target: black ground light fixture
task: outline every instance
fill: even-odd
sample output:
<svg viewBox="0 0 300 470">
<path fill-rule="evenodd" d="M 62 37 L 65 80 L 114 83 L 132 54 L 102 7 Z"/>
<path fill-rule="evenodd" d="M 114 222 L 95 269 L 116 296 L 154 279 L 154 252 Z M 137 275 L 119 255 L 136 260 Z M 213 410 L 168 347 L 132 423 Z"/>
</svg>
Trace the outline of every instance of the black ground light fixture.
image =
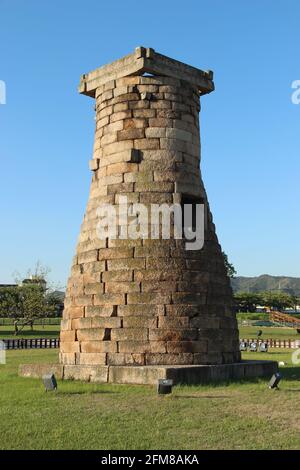
<svg viewBox="0 0 300 470">
<path fill-rule="evenodd" d="M 172 392 L 173 380 L 169 379 L 160 379 L 158 380 L 157 389 L 157 393 L 160 394 L 171 394 Z"/>
<path fill-rule="evenodd" d="M 281 379 L 282 379 L 282 375 L 278 372 L 274 374 L 271 379 L 268 386 L 269 386 L 269 389 L 278 389 L 278 385 Z"/>
<path fill-rule="evenodd" d="M 262 335 L 262 330 L 258 330 L 256 334 L 258 338 L 259 337 Z"/>
<path fill-rule="evenodd" d="M 54 374 L 48 373 L 50 374 L 45 374 L 43 377 L 43 382 L 45 387 L 45 391 L 47 392 L 50 391 L 57 390 L 57 382 L 55 377 Z"/>
<path fill-rule="evenodd" d="M 264 342 L 262 342 L 259 346 L 259 351 L 262 352 L 268 352 L 268 343 Z"/>
<path fill-rule="evenodd" d="M 240 351 L 247 351 L 248 345 L 248 343 L 244 341 L 240 341 Z"/>
</svg>

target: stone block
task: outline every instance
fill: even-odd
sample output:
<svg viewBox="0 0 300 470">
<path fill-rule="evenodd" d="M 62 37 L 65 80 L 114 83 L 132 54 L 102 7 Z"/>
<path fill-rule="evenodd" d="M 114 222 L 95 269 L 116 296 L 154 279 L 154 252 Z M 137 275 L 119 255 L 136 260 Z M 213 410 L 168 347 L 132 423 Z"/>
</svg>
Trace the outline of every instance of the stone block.
<svg viewBox="0 0 300 470">
<path fill-rule="evenodd" d="M 96 352 L 98 353 L 78 353 L 76 357 L 77 364 L 82 365 L 105 365 L 106 363 L 106 353 L 100 353 Z"/>
<path fill-rule="evenodd" d="M 121 163 L 116 163 L 112 164 L 107 167 L 107 175 L 120 174 L 130 172 L 130 174 L 138 171 L 138 167 L 136 163 L 120 162 Z"/>
<path fill-rule="evenodd" d="M 79 347 L 79 342 L 77 341 L 62 341 L 60 344 L 60 351 L 63 353 L 74 353 L 79 352 L 80 348 Z"/>
<path fill-rule="evenodd" d="M 137 317 L 142 316 L 143 318 L 148 317 L 153 317 L 160 314 L 163 314 L 164 310 L 162 305 L 157 305 L 137 304 L 133 304 L 131 305 L 119 305 L 118 308 L 118 316 L 122 317 L 133 316 Z M 123 323 L 125 319 L 126 318 L 123 318 Z"/>
<path fill-rule="evenodd" d="M 100 305 L 94 306 L 96 305 L 90 305 L 92 306 L 87 306 L 86 309 L 85 313 L 86 317 L 108 317 L 115 316 L 116 312 L 116 308 L 115 305 Z"/>
<path fill-rule="evenodd" d="M 99 282 L 95 282 L 97 283 L 90 283 L 86 284 L 84 288 L 84 292 L 86 295 L 93 294 L 100 294 L 104 292 L 104 284 Z"/>
<path fill-rule="evenodd" d="M 103 261 L 91 262 L 93 263 L 84 263 L 83 268 L 84 275 L 85 274 L 90 274 L 97 273 L 103 271 L 105 271 L 105 261 L 101 260 Z"/>
<path fill-rule="evenodd" d="M 157 328 L 157 324 L 158 322 L 157 317 L 141 316 L 125 316 L 123 319 L 123 327 L 126 328 L 149 328 L 154 329 L 152 328 Z"/>
<path fill-rule="evenodd" d="M 156 115 L 156 110 L 152 109 L 147 109 L 143 108 L 145 109 L 135 109 L 132 111 L 134 119 L 135 118 L 154 118 Z"/>
<path fill-rule="evenodd" d="M 136 292 L 140 292 L 140 283 L 136 282 L 123 282 L 117 281 L 119 282 L 106 282 L 105 287 L 105 292 L 110 293 L 123 293 Z"/>
<path fill-rule="evenodd" d="M 114 112 L 113 116 L 115 116 L 117 113 L 122 112 L 126 110 L 128 110 L 129 107 L 127 102 L 122 102 L 113 105 L 113 112 Z"/>
<path fill-rule="evenodd" d="M 149 329 L 149 340 L 152 341 L 189 341 L 198 339 L 198 333 L 195 329 L 169 328 L 162 329 L 161 327 L 156 329 Z"/>
<path fill-rule="evenodd" d="M 117 134 L 118 133 L 108 133 L 101 138 L 100 143 L 101 147 L 112 143 L 117 142 L 118 139 Z M 98 160 L 98 162 L 100 162 L 100 159 L 96 159 Z M 99 163 L 98 164 L 97 170 L 99 166 Z"/>
<path fill-rule="evenodd" d="M 49 374 L 54 374 L 57 379 L 62 379 L 63 377 L 63 365 L 57 364 L 23 364 L 19 366 L 18 373 L 20 376 L 34 378 L 42 378 L 44 375 Z"/>
<path fill-rule="evenodd" d="M 124 193 L 133 192 L 134 190 L 134 188 L 133 183 L 124 183 L 120 184 L 117 184 L 108 186 L 107 191 L 108 189 L 108 194 L 115 194 L 119 192 L 120 193 Z"/>
<path fill-rule="evenodd" d="M 112 259 L 108 261 L 108 271 L 125 270 L 141 269 L 145 269 L 145 261 L 144 259 L 134 258 L 130 258 L 126 259 Z"/>
<path fill-rule="evenodd" d="M 166 137 L 166 128 L 162 127 L 150 127 L 145 130 L 145 134 L 146 138 L 157 138 Z"/>
<path fill-rule="evenodd" d="M 134 273 L 134 280 L 139 282 L 142 281 L 175 281 L 179 279 L 180 279 L 181 275 L 180 271 L 169 271 L 165 270 L 165 271 L 151 269 L 147 270 L 135 270 Z"/>
<path fill-rule="evenodd" d="M 68 365 L 74 365 L 76 362 L 76 353 L 60 353 L 59 356 L 59 361 L 61 364 Z"/>
<path fill-rule="evenodd" d="M 102 110 L 98 112 L 97 117 L 97 118 L 101 119 L 112 114 L 113 110 L 113 107 L 111 106 L 106 106 L 106 107 L 102 109 Z"/>
<path fill-rule="evenodd" d="M 136 139 L 138 140 L 134 140 L 134 148 L 137 149 L 141 150 L 146 149 L 152 150 L 159 149 L 160 147 L 160 140 L 158 139 L 150 138 L 152 139 L 141 138 Z"/>
<path fill-rule="evenodd" d="M 201 340 L 199 341 L 168 341 L 167 344 L 167 352 L 170 353 L 205 353 L 207 352 L 207 348 L 208 346 L 207 341 L 203 341 Z"/>
<path fill-rule="evenodd" d="M 118 348 L 120 353 L 145 353 L 146 351 L 150 351 L 150 342 L 148 341 L 132 340 L 126 340 L 122 341 L 118 341 Z"/>
<path fill-rule="evenodd" d="M 64 368 L 64 379 L 69 380 L 75 380 L 88 381 L 98 383 L 104 383 L 108 382 L 108 366 L 94 366 L 78 365 L 74 366 L 70 365 L 66 365 Z"/>
<path fill-rule="evenodd" d="M 176 292 L 176 283 L 170 283 L 170 281 L 143 281 L 141 284 L 141 291 L 146 293 L 149 292 L 156 292 L 167 293 Z"/>
<path fill-rule="evenodd" d="M 93 341 L 85 341 L 81 342 L 80 346 L 83 353 L 116 353 L 117 351 L 117 342 L 111 341 L 95 341 L 91 340 Z"/>
<path fill-rule="evenodd" d="M 150 108 L 150 102 L 146 100 L 140 100 L 136 101 L 132 101 L 128 103 L 129 105 L 129 109 L 134 110 L 145 109 Z"/>
<path fill-rule="evenodd" d="M 167 100 L 158 100 L 156 101 L 151 101 L 150 104 L 150 108 L 153 109 L 170 109 L 171 107 L 171 102 Z"/>
<path fill-rule="evenodd" d="M 91 328 L 92 323 L 91 322 L 91 318 L 80 318 L 72 320 L 72 329 L 76 330 L 78 329 L 82 329 Z"/>
<path fill-rule="evenodd" d="M 108 353 L 107 356 L 107 361 L 108 365 L 118 365 L 122 366 L 130 364 L 133 369 L 132 365 L 133 366 L 144 365 L 144 354 L 136 353 Z"/>
<path fill-rule="evenodd" d="M 159 316 L 158 319 L 158 327 L 161 328 L 165 328 L 169 329 L 176 328 L 190 328 L 191 319 L 187 316 Z"/>
<path fill-rule="evenodd" d="M 127 130 L 118 131 L 117 135 L 118 139 L 118 141 L 121 141 L 129 139 L 144 139 L 145 135 L 144 129 L 142 128 L 127 128 Z M 135 148 L 139 148 L 141 147 L 137 147 Z"/>
<path fill-rule="evenodd" d="M 177 139 L 182 140 L 188 142 L 192 142 L 193 140 L 191 132 L 186 131 L 186 130 L 175 128 L 167 128 L 166 131 L 166 137 L 169 139 Z"/>
<path fill-rule="evenodd" d="M 110 120 L 111 123 L 113 123 L 117 121 L 123 120 L 131 118 L 132 114 L 132 111 L 127 109 L 119 112 L 115 112 L 115 113 L 111 115 Z M 117 106 L 116 104 L 115 106 Z"/>
<path fill-rule="evenodd" d="M 111 340 L 114 341 L 133 341 L 138 339 L 141 341 L 148 340 L 148 329 L 146 328 L 117 328 L 111 330 Z"/>
<path fill-rule="evenodd" d="M 71 306 L 66 308 L 64 314 L 65 318 L 73 319 L 76 318 L 80 318 L 84 316 L 84 307 L 75 306 Z"/>
<path fill-rule="evenodd" d="M 174 189 L 174 184 L 169 182 L 159 182 L 141 183 L 137 182 L 135 187 L 135 191 L 146 192 L 154 192 L 158 193 L 162 192 L 163 193 L 172 193 Z"/>
<path fill-rule="evenodd" d="M 78 306 L 84 306 L 92 304 L 93 300 L 93 296 L 91 295 L 82 295 L 75 297 L 75 300 L 74 300 Z"/>
<path fill-rule="evenodd" d="M 135 129 L 143 129 L 148 126 L 147 120 L 143 118 L 129 118 L 131 119 L 126 119 L 124 122 L 124 130 Z"/>
<path fill-rule="evenodd" d="M 97 250 L 91 250 L 89 251 L 88 251 L 81 253 L 78 254 L 78 264 L 82 264 L 83 263 L 97 261 Z"/>
<path fill-rule="evenodd" d="M 114 305 L 118 305 L 123 304 L 125 303 L 125 299 L 124 294 L 120 294 L 104 293 L 105 294 L 95 295 L 94 298 L 94 305 L 109 305 L 107 306 Z"/>
<path fill-rule="evenodd" d="M 147 293 L 143 292 L 145 293 L 129 293 L 127 296 L 127 302 L 129 305 L 132 304 L 166 304 L 170 303 L 170 295 L 166 294 L 154 293 Z"/>
<path fill-rule="evenodd" d="M 180 304 L 201 305 L 204 305 L 206 302 L 206 295 L 204 294 L 190 293 L 179 292 L 177 293 L 173 293 L 172 296 L 173 303 L 175 304 L 179 303 Z"/>
<path fill-rule="evenodd" d="M 60 340 L 64 342 L 71 342 L 75 341 L 75 331 L 71 330 L 62 330 L 60 333 Z"/>
<path fill-rule="evenodd" d="M 104 340 L 105 336 L 105 329 L 103 328 L 87 328 L 89 329 L 85 329 L 77 330 L 77 337 L 78 341 L 87 341 L 91 340 L 98 341 Z"/>
<path fill-rule="evenodd" d="M 70 330 L 72 329 L 72 320 L 66 319 L 62 319 L 60 325 L 60 329 L 61 331 Z"/>
<path fill-rule="evenodd" d="M 117 317 L 92 317 L 91 320 L 91 327 L 94 328 L 120 328 L 121 326 L 121 319 Z"/>
<path fill-rule="evenodd" d="M 139 367 L 121 366 L 111 366 L 109 369 L 109 382 L 112 383 L 137 384 L 157 384 L 157 380 L 161 378 L 165 378 L 165 369 L 161 368 Z"/>
<path fill-rule="evenodd" d="M 140 202 L 144 204 L 156 204 L 171 203 L 172 201 L 172 196 L 173 195 L 164 193 L 156 192 L 157 193 L 153 192 L 142 193 L 141 191 L 140 196 Z"/>
<path fill-rule="evenodd" d="M 103 154 L 104 156 L 108 156 L 113 154 L 122 152 L 126 150 L 129 150 L 133 148 L 133 141 L 131 140 L 123 140 L 123 141 L 112 143 L 108 145 L 106 145 L 103 149 Z M 123 121 L 117 121 L 117 122 L 113 124 L 116 124 Z M 134 147 L 137 148 L 139 147 Z"/>
<path fill-rule="evenodd" d="M 187 365 L 192 364 L 193 360 L 193 354 L 191 353 L 166 354 L 154 353 L 147 353 L 146 356 L 146 365 Z"/>
</svg>

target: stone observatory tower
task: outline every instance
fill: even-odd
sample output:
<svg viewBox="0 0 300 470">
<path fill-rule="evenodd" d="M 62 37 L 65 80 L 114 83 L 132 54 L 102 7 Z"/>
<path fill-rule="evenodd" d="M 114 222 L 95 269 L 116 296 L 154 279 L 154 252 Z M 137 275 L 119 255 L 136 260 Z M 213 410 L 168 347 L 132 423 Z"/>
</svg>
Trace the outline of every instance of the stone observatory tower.
<svg viewBox="0 0 300 470">
<path fill-rule="evenodd" d="M 96 121 L 94 152 L 90 165 L 92 176 L 90 195 L 67 288 L 61 332 L 60 361 L 65 367 L 64 376 L 102 381 L 148 383 L 164 375 L 166 369 L 181 371 L 204 371 L 198 366 L 232 364 L 240 361 L 238 330 L 233 308 L 232 291 L 217 237 L 200 171 L 200 146 L 199 123 L 200 97 L 214 90 L 213 72 L 200 70 L 157 53 L 153 49 L 138 47 L 134 53 L 82 76 L 79 92 L 95 99 Z M 161 235 L 164 219 L 150 220 L 140 228 L 140 236 L 124 236 L 124 229 L 129 228 L 133 204 L 141 204 L 148 209 L 153 205 L 190 205 L 193 220 L 197 204 L 203 208 L 204 242 L 199 249 L 186 249 L 186 238 L 176 238 L 172 229 L 169 239 Z M 113 207 L 118 215 L 116 232 L 114 236 L 98 237 L 99 207 L 104 204 Z M 160 235 L 153 237 L 149 235 L 154 227 Z"/>
</svg>

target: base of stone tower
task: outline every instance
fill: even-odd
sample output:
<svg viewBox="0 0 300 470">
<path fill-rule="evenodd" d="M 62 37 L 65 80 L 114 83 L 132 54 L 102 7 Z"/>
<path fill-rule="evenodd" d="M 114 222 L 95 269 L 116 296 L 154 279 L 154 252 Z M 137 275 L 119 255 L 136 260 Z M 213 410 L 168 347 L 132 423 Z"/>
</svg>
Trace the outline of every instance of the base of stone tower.
<svg viewBox="0 0 300 470">
<path fill-rule="evenodd" d="M 55 374 L 58 379 L 87 381 L 97 383 L 136 384 L 145 384 L 152 385 L 156 384 L 158 379 L 173 379 L 174 384 L 197 384 L 221 381 L 234 380 L 241 380 L 249 378 L 266 377 L 270 378 L 274 373 L 278 371 L 278 364 L 274 361 L 251 360 L 238 363 L 219 365 L 194 365 L 166 366 L 162 365 L 158 366 L 121 366 L 71 365 L 49 364 L 29 364 L 21 365 L 19 369 L 19 375 L 25 377 L 40 378 L 45 374 L 51 372 Z"/>
</svg>

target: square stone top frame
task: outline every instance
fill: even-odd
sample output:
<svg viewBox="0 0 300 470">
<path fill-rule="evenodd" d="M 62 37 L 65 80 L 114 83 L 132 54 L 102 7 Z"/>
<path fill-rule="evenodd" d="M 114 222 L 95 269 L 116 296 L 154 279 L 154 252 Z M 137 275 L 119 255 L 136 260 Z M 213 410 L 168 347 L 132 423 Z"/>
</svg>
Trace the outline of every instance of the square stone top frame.
<svg viewBox="0 0 300 470">
<path fill-rule="evenodd" d="M 81 76 L 79 88 L 79 93 L 95 98 L 95 93 L 97 88 L 113 80 L 129 76 L 140 75 L 147 73 L 154 75 L 170 77 L 186 81 L 199 89 L 200 96 L 214 91 L 213 75 L 213 71 L 204 71 L 165 56 L 156 52 L 151 48 L 137 47 L 133 53 Z"/>
</svg>

